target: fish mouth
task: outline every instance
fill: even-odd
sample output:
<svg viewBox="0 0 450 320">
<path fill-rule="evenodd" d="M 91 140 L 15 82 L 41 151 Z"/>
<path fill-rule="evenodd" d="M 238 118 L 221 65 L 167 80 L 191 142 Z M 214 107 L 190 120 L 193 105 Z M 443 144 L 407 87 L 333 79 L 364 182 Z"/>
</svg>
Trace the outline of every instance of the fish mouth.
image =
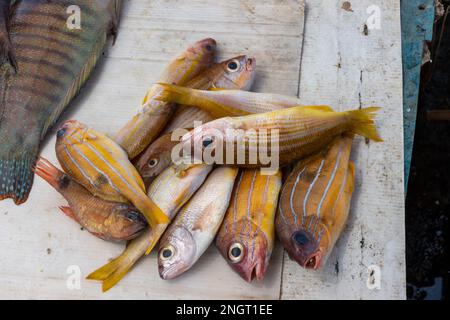
<svg viewBox="0 0 450 320">
<path fill-rule="evenodd" d="M 179 262 L 177 265 L 173 265 L 169 267 L 167 267 L 162 264 L 161 263 L 158 267 L 159 274 L 162 280 L 172 280 L 176 278 L 188 270 L 189 267 L 184 263 Z"/>
<path fill-rule="evenodd" d="M 262 281 L 264 278 L 267 267 L 267 265 L 264 261 L 260 261 L 259 259 L 255 262 L 254 262 L 252 266 L 245 271 L 240 273 L 241 277 L 247 282 L 250 283 L 255 279 L 258 281 Z"/>
<path fill-rule="evenodd" d="M 322 259 L 322 253 L 320 250 L 316 252 L 308 257 L 305 261 L 303 265 L 304 268 L 307 269 L 316 270 L 320 268 Z"/>
</svg>

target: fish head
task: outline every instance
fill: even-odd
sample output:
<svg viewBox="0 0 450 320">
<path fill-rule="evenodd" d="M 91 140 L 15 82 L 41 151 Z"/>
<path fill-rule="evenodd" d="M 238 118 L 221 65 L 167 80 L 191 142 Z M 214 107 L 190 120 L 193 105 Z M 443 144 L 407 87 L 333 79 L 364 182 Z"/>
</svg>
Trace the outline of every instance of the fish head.
<svg viewBox="0 0 450 320">
<path fill-rule="evenodd" d="M 217 44 L 215 40 L 211 38 L 207 38 L 196 42 L 188 48 L 180 55 L 178 59 L 201 62 L 199 63 L 203 64 L 212 64 L 214 59 L 217 47 Z"/>
<path fill-rule="evenodd" d="M 242 221 L 235 224 L 236 228 L 234 228 L 228 232 L 224 233 L 220 233 L 216 240 L 216 244 L 222 255 L 235 272 L 237 272 L 245 281 L 250 282 L 255 278 L 258 280 L 263 280 L 268 264 L 270 255 L 272 250 L 269 246 L 266 235 L 257 227 L 253 224 L 250 231 L 245 228 L 245 224 L 252 224 L 252 222 Z M 241 232 L 236 232 L 232 230 L 244 230 Z"/>
<path fill-rule="evenodd" d="M 174 279 L 189 269 L 193 265 L 197 249 L 195 241 L 191 233 L 184 227 L 175 225 L 174 227 L 168 230 L 161 241 L 158 257 L 158 268 L 161 279 L 167 280 Z"/>
<path fill-rule="evenodd" d="M 136 164 L 137 169 L 142 177 L 146 182 L 146 184 L 150 183 L 150 182 L 170 165 L 172 161 L 171 158 L 171 153 L 173 146 L 176 144 L 170 140 L 170 135 L 166 135 L 168 136 L 163 136 L 151 144 L 142 156 L 141 156 Z"/>
<path fill-rule="evenodd" d="M 329 234 L 325 225 L 315 217 L 308 217 L 305 223 L 301 225 L 289 224 L 277 225 L 277 232 L 280 239 L 289 255 L 290 258 L 294 260 L 304 268 L 316 270 L 322 266 L 326 258 L 329 241 Z"/>
<path fill-rule="evenodd" d="M 225 145 L 229 138 L 230 132 L 232 132 L 233 126 L 231 122 L 226 118 L 221 118 L 199 126 L 187 133 L 181 138 L 180 145 L 183 151 L 183 158 L 189 158 L 193 160 L 198 160 L 201 162 L 205 162 L 205 155 L 215 154 L 215 159 L 219 158 L 217 152 L 222 152 Z"/>
<path fill-rule="evenodd" d="M 112 236 L 116 239 L 126 240 L 130 240 L 134 238 L 148 226 L 147 222 L 144 216 L 133 206 L 126 204 L 119 204 L 114 207 L 112 211 L 108 222 L 107 222 L 111 229 Z"/>
<path fill-rule="evenodd" d="M 253 84 L 255 76 L 256 64 L 256 58 L 247 57 L 246 55 L 242 55 L 231 59 L 221 62 L 222 75 L 215 81 L 214 86 L 217 88 L 238 89 L 241 90 L 249 90 Z"/>
<path fill-rule="evenodd" d="M 68 136 L 72 136 L 78 133 L 79 132 L 87 129 L 86 125 L 76 120 L 68 120 L 61 125 L 56 134 L 58 139 L 63 138 Z"/>
</svg>

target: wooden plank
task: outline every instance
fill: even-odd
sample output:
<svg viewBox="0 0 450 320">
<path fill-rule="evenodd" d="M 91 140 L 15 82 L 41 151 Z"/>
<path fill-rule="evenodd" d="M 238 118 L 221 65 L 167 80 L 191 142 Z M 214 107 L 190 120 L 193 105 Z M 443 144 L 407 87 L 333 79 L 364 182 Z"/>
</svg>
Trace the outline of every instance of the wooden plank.
<svg viewBox="0 0 450 320">
<path fill-rule="evenodd" d="M 304 14 L 303 0 L 274 0 L 220 1 L 134 0 L 125 2 L 124 14 L 116 44 L 108 53 L 83 91 L 65 114 L 62 120 L 74 118 L 107 133 L 114 133 L 134 114 L 146 90 L 157 78 L 165 63 L 190 43 L 205 37 L 214 37 L 219 44 L 221 58 L 246 53 L 256 57 L 258 72 L 255 90 L 295 95 L 298 91 L 299 73 L 303 34 Z M 86 275 L 123 251 L 123 245 L 107 243 L 81 231 L 79 226 L 61 214 L 57 207 L 65 204 L 63 198 L 44 182 L 37 178 L 28 202 L 19 208 L 8 201 L 0 203 L 0 243 L 2 250 L 0 265 L 0 298 L 67 299 L 113 299 L 158 299 L 162 298 L 219 299 L 233 298 L 266 299 L 278 298 L 280 289 L 282 252 L 279 247 L 275 250 L 267 279 L 261 283 L 247 284 L 229 268 L 213 246 L 192 270 L 177 281 L 163 281 L 158 276 L 155 256 L 144 259 L 119 285 L 106 294 L 102 294 L 99 283 L 82 280 Z M 50 136 L 41 154 L 55 163 L 54 134 Z M 79 289 L 68 287 L 67 283 L 71 278 L 68 272 L 80 269 L 82 278 Z"/>
<path fill-rule="evenodd" d="M 403 67 L 403 74 L 404 84 L 403 88 L 404 102 L 404 136 L 405 180 L 405 187 L 407 187 L 413 149 L 416 118 L 420 84 L 420 76 L 422 64 L 424 41 L 432 41 L 435 13 L 434 0 L 414 0 L 410 1 L 401 1 L 402 39 Z"/>
<path fill-rule="evenodd" d="M 329 104 L 341 110 L 375 105 L 383 108 L 378 118 L 380 131 L 385 143 L 366 143 L 359 138 L 355 141 L 353 155 L 357 169 L 357 183 L 347 226 L 324 269 L 319 271 L 305 271 L 285 255 L 281 298 L 287 299 L 404 299 L 406 295 L 405 282 L 405 254 L 403 161 L 402 62 L 401 49 L 400 6 L 399 1 L 385 0 L 369 0 L 349 1 L 353 10 L 343 10 L 343 1 L 307 1 L 304 51 L 302 60 L 300 96 L 306 104 Z M 368 289 L 369 269 L 372 265 L 379 266 L 381 273 L 374 273 L 375 278 L 381 277 L 381 289 Z M 369 17 L 375 18 L 378 12 L 380 19 L 379 29 L 369 27 L 377 25 Z"/>
</svg>

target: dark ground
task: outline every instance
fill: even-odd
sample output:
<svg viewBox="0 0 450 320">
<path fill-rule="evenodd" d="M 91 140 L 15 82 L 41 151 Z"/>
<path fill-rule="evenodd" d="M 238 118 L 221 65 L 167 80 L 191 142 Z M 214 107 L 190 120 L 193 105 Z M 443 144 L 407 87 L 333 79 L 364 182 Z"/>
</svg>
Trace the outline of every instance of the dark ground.
<svg viewBox="0 0 450 320">
<path fill-rule="evenodd" d="M 409 299 L 450 299 L 449 287 L 450 260 L 449 253 L 450 177 L 450 121 L 427 121 L 427 110 L 450 109 L 450 13 L 446 21 L 440 49 L 436 50 L 438 39 L 442 29 L 443 18 L 435 26 L 435 38 L 432 45 L 432 54 L 437 54 L 432 64 L 424 67 L 422 73 L 422 85 L 419 106 L 411 172 L 406 201 L 406 239 L 407 249 L 406 253 L 407 263 L 407 295 Z"/>
</svg>

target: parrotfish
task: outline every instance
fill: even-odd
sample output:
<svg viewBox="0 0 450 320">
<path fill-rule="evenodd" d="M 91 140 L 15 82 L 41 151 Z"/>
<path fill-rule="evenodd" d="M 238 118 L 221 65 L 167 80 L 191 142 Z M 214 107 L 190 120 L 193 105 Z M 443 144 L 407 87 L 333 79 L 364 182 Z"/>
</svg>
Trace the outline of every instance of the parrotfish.
<svg viewBox="0 0 450 320">
<path fill-rule="evenodd" d="M 140 234 L 147 226 L 146 220 L 142 215 L 134 206 L 124 203 L 111 202 L 95 197 L 83 187 L 66 174 L 54 166 L 47 159 L 41 158 L 37 161 L 35 169 L 36 174 L 45 180 L 61 194 L 67 201 L 69 205 L 60 207 L 61 211 L 68 216 L 73 219 L 92 234 L 104 240 L 111 241 L 116 241 L 131 240 Z"/>
<path fill-rule="evenodd" d="M 184 177 L 179 177 L 176 171 L 173 167 L 169 167 L 164 171 L 154 180 L 149 188 L 148 194 L 153 200 L 170 219 L 173 219 L 183 205 L 187 202 L 201 186 L 212 169 L 212 166 L 204 165 L 200 165 L 190 169 Z M 164 227 L 157 230 L 153 229 L 148 229 L 135 239 L 130 242 L 121 255 L 89 275 L 87 279 L 102 281 L 103 283 L 102 287 L 104 292 L 110 289 L 121 280 L 138 260 L 148 252 L 148 248 L 153 246 L 161 236 L 165 229 Z M 169 226 L 166 223 L 165 227 Z"/>
<path fill-rule="evenodd" d="M 114 136 L 114 140 L 126 151 L 130 159 L 133 159 L 141 153 L 151 142 L 157 138 L 159 134 L 164 128 L 171 117 L 175 109 L 175 105 L 171 103 L 166 103 L 154 100 L 154 96 L 158 94 L 159 88 L 153 85 L 146 95 L 143 101 L 139 112 Z M 160 76 L 159 81 L 177 84 L 184 85 L 190 80 L 211 66 L 215 57 L 216 47 L 216 43 L 214 39 L 208 38 L 197 42 L 191 46 L 172 61 Z"/>
<path fill-rule="evenodd" d="M 172 149 L 180 142 L 176 138 L 172 138 L 172 132 L 167 129 L 192 128 L 195 120 L 204 123 L 208 122 L 213 119 L 208 113 L 196 107 L 178 106 L 173 118 L 169 123 L 164 132 L 168 132 L 157 139 L 137 158 L 136 167 L 146 183 L 158 175 L 172 163 Z M 231 89 L 235 88 L 245 90 L 249 90 L 254 80 L 255 68 L 256 63 L 254 58 L 249 58 L 246 56 L 239 56 L 214 65 L 189 82 L 186 86 L 196 88 L 220 88 Z"/>
<path fill-rule="evenodd" d="M 313 156 L 300 161 L 286 181 L 283 187 L 280 199 L 279 210 L 276 220 L 276 228 L 278 236 L 290 257 L 296 261 L 302 266 L 309 269 L 317 269 L 324 265 L 343 229 L 348 217 L 351 199 L 355 182 L 355 173 L 354 164 L 349 161 L 353 138 L 349 136 L 337 137 L 330 147 Z"/>
<path fill-rule="evenodd" d="M 230 167 L 217 167 L 209 176 L 204 184 L 181 210 L 161 239 L 158 257 L 159 275 L 166 280 L 176 278 L 191 268 L 203 254 L 213 241 L 223 220 L 224 216 L 229 204 L 235 180 L 239 169 Z"/>
<path fill-rule="evenodd" d="M 28 197 L 33 181 L 32 167 L 35 163 L 38 154 L 40 142 L 65 108 L 75 96 L 88 78 L 102 53 L 109 35 L 116 35 L 122 0 L 49 0 L 15 1 L 1 0 L 0 5 L 0 134 L 2 141 L 0 148 L 0 199 L 11 198 L 18 204 L 25 202 Z M 70 6 L 77 6 L 81 13 L 80 29 L 72 23 Z"/>
<path fill-rule="evenodd" d="M 275 234 L 275 217 L 282 180 L 281 172 L 271 175 L 262 175 L 259 170 L 244 170 L 238 176 L 231 200 L 223 223 L 217 235 L 216 244 L 221 254 L 232 268 L 247 282 L 251 282 L 254 277 L 259 280 L 263 279 L 269 263 L 274 244 Z"/>
<path fill-rule="evenodd" d="M 205 90 L 232 89 L 249 90 L 253 84 L 255 76 L 256 66 L 256 59 L 242 55 L 216 64 L 187 83 L 185 87 L 189 88 Z M 170 132 L 180 128 L 194 128 L 194 121 L 200 121 L 204 123 L 208 122 L 214 119 L 204 108 L 198 108 L 195 103 L 189 106 L 180 104 L 177 108 L 172 119 L 163 132 Z M 159 92 L 155 99 L 160 99 L 165 95 L 164 91 Z"/>
<path fill-rule="evenodd" d="M 131 164 L 125 151 L 107 136 L 74 120 L 70 120 L 63 124 L 61 128 L 57 131 L 56 154 L 59 161 L 64 170 L 79 183 L 89 190 L 92 194 L 105 200 L 119 202 L 131 202 L 145 216 L 151 227 L 155 228 L 160 224 L 166 224 L 169 220 L 162 210 L 146 195 L 144 184 L 135 167 Z"/>
<path fill-rule="evenodd" d="M 270 165 L 272 170 L 275 164 L 283 166 L 319 151 L 326 146 L 337 136 L 345 132 L 356 134 L 375 141 L 382 141 L 375 127 L 374 117 L 379 108 L 371 107 L 363 109 L 340 112 L 333 112 L 330 107 L 320 106 L 313 107 L 297 107 L 287 108 L 265 113 L 236 117 L 227 117 L 218 119 L 198 127 L 183 136 L 181 140 L 181 147 L 187 151 L 182 155 L 186 158 L 191 158 L 191 163 L 180 163 L 179 168 L 180 172 L 194 164 L 205 160 L 205 156 L 213 155 L 212 161 L 248 168 L 266 167 Z M 265 149 L 265 153 L 261 151 Z"/>
</svg>

